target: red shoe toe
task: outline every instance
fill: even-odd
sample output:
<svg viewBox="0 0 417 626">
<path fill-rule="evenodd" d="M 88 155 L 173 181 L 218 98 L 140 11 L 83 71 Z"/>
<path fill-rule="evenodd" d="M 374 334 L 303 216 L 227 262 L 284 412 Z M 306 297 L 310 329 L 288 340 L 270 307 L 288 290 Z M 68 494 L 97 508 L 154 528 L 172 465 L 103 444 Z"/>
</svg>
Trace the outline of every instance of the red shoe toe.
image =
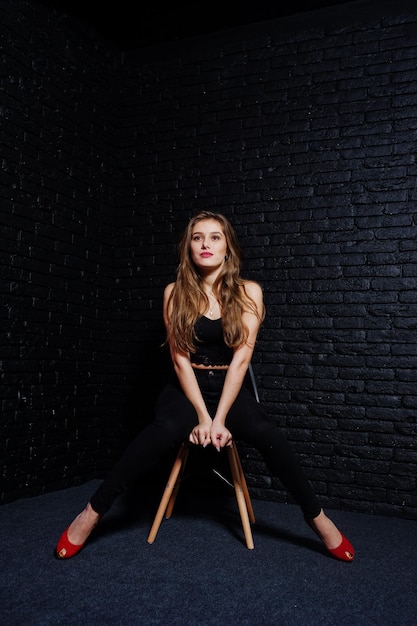
<svg viewBox="0 0 417 626">
<path fill-rule="evenodd" d="M 68 534 L 68 527 L 61 536 L 57 544 L 56 549 L 56 554 L 59 559 L 66 559 L 70 558 L 74 556 L 82 549 L 85 544 L 77 545 L 73 544 L 69 541 Z"/>
<path fill-rule="evenodd" d="M 342 540 L 338 547 L 333 549 L 326 548 L 326 550 L 336 558 L 340 560 L 348 562 L 353 561 L 354 557 L 354 549 L 352 545 L 346 537 L 341 533 Z M 304 518 L 306 522 L 315 533 L 320 536 L 314 526 L 313 522 L 307 518 Z"/>
<path fill-rule="evenodd" d="M 331 554 L 340 560 L 345 561 L 353 561 L 354 557 L 354 549 L 352 545 L 346 537 L 342 533 L 342 540 L 338 547 L 333 549 L 327 549 Z"/>
</svg>

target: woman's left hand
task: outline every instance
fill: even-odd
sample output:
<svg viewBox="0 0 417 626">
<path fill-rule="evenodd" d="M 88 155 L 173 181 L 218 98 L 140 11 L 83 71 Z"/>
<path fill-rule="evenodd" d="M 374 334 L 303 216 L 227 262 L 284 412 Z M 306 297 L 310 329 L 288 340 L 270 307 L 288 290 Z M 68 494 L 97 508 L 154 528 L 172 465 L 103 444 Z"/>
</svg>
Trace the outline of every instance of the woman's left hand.
<svg viewBox="0 0 417 626">
<path fill-rule="evenodd" d="M 232 445 L 232 435 L 230 431 L 222 424 L 217 424 L 215 420 L 213 420 L 210 433 L 211 437 L 211 442 L 218 452 L 223 447 Z"/>
</svg>

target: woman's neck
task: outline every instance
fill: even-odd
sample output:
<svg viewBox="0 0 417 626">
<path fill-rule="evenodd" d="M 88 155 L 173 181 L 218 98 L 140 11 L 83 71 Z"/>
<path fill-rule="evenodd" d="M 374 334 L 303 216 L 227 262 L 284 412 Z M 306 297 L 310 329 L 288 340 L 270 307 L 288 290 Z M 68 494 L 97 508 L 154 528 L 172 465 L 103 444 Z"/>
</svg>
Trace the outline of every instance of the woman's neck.
<svg viewBox="0 0 417 626">
<path fill-rule="evenodd" d="M 203 290 L 207 295 L 212 294 L 213 294 L 213 286 L 215 281 L 213 280 L 203 280 L 202 285 Z"/>
<path fill-rule="evenodd" d="M 217 268 L 207 269 L 205 272 L 200 270 L 200 274 L 202 287 L 205 293 L 213 293 L 213 287 L 217 280 L 221 272 L 221 268 Z"/>
</svg>

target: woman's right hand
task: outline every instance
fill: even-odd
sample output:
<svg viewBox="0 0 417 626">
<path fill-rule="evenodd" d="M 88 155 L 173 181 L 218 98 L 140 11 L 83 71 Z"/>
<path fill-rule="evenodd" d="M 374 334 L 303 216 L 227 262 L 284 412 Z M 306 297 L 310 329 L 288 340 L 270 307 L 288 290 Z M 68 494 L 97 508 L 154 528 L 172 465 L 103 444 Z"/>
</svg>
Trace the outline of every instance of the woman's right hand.
<svg viewBox="0 0 417 626">
<path fill-rule="evenodd" d="M 200 423 L 194 427 L 189 436 L 189 441 L 196 445 L 201 445 L 205 447 L 211 443 L 211 437 L 210 433 L 212 424 L 212 420 Z"/>
</svg>

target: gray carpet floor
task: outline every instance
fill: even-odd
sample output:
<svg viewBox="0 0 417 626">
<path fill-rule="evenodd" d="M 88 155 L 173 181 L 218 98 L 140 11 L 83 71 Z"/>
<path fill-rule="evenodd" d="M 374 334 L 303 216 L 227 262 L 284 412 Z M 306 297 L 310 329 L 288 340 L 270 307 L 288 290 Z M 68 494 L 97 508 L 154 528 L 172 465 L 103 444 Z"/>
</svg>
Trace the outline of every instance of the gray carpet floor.
<svg viewBox="0 0 417 626">
<path fill-rule="evenodd" d="M 179 497 L 173 518 L 164 521 L 154 544 L 149 545 L 146 540 L 157 502 L 144 502 L 143 494 L 130 494 L 129 501 L 120 501 L 103 520 L 84 549 L 73 559 L 61 562 L 54 557 L 54 546 L 60 534 L 89 498 L 99 481 L 92 481 L 81 486 L 11 503 L 0 508 L 0 537 L 1 545 L 0 594 L 1 622 L 7 626 L 46 625 L 131 625 L 232 626 L 243 625 L 275 626 L 380 625 L 417 626 L 417 521 L 338 511 L 327 511 L 356 547 L 356 560 L 351 563 L 342 563 L 328 556 L 319 541 L 305 523 L 297 506 L 253 500 L 257 524 L 253 527 L 255 550 L 246 549 L 234 498 L 228 496 L 193 498 L 191 492 Z"/>
</svg>

